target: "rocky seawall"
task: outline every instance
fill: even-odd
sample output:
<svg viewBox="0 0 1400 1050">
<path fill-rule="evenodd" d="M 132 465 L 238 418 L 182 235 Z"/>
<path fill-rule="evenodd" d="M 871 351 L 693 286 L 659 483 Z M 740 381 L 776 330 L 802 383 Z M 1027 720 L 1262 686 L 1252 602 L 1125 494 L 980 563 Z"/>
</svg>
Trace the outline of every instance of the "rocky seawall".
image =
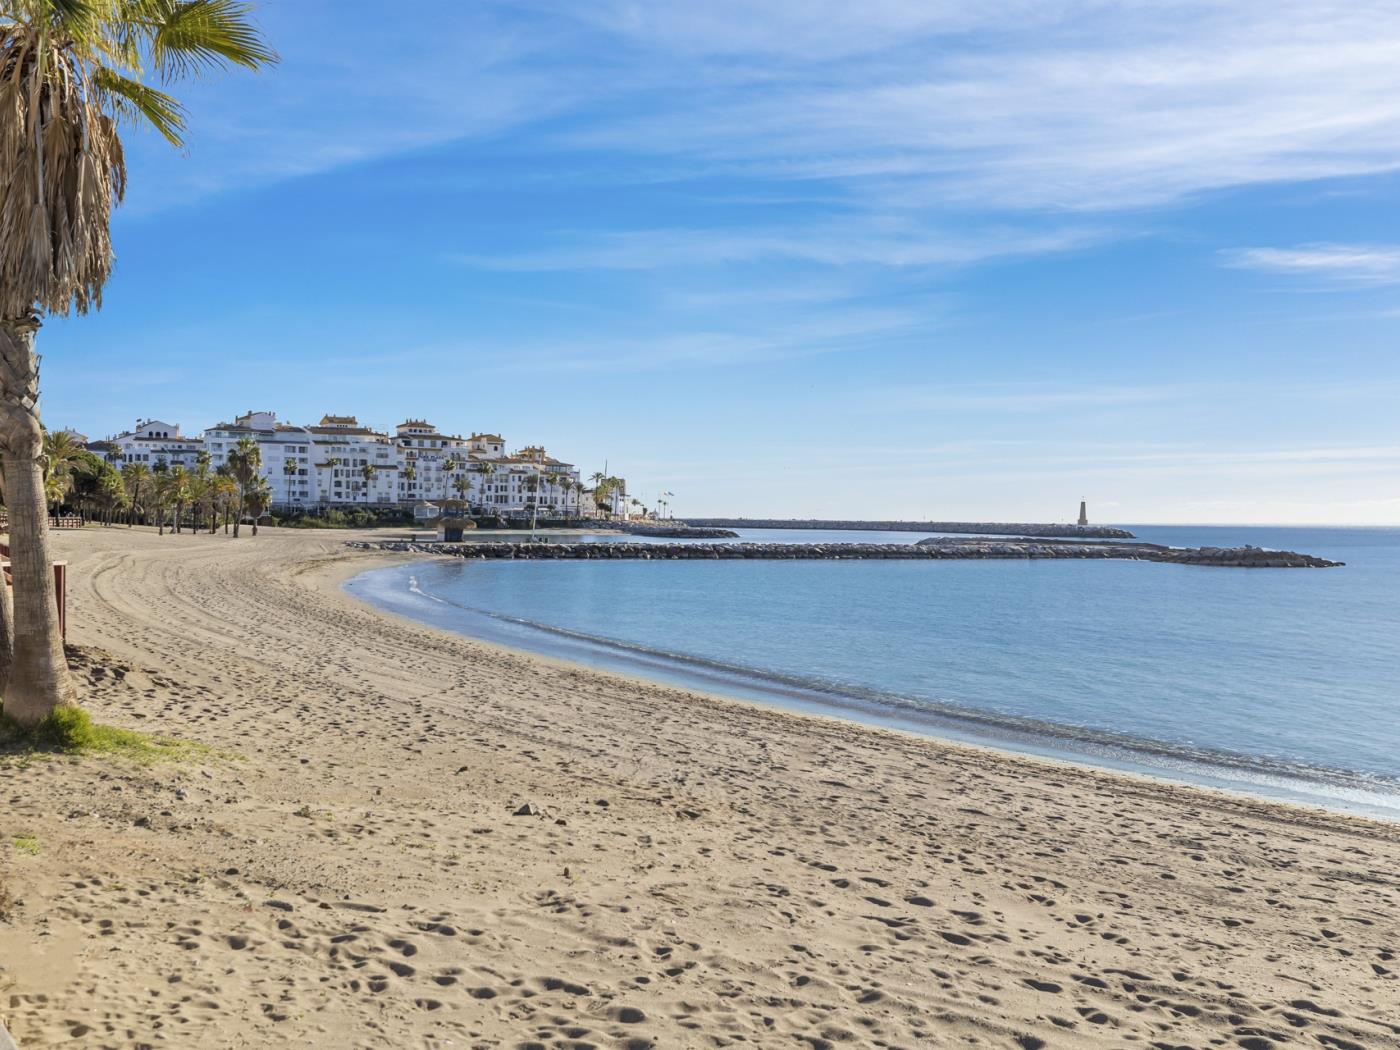
<svg viewBox="0 0 1400 1050">
<path fill-rule="evenodd" d="M 1130 531 L 1115 527 L 1038 523 L 952 522 L 920 521 L 872 521 L 804 519 L 687 518 L 688 523 L 694 526 L 718 528 L 872 531 L 899 531 L 953 533 L 1026 537 L 1124 539 L 1135 538 Z"/>
<path fill-rule="evenodd" d="M 678 544 L 614 542 L 602 543 L 530 542 L 426 543 L 407 541 L 348 541 L 347 546 L 357 549 L 453 556 L 471 559 L 512 560 L 964 560 L 987 559 L 1114 559 L 1239 568 L 1332 568 L 1344 564 L 1294 552 L 1268 551 L 1257 548 L 1170 548 L 1147 544 L 970 540 L 962 541 L 939 538 L 914 544 L 787 544 L 737 543 Z"/>
<path fill-rule="evenodd" d="M 681 521 L 663 524 L 619 523 L 605 524 L 601 526 L 629 534 L 657 538 L 715 539 L 738 539 L 738 534 L 728 528 L 696 526 Z"/>
</svg>

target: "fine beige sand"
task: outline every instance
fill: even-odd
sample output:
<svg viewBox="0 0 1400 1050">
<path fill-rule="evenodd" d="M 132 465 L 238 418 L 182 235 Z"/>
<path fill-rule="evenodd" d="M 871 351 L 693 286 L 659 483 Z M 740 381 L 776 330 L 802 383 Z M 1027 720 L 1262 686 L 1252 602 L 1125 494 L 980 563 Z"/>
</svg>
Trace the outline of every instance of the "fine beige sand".
<svg viewBox="0 0 1400 1050">
<path fill-rule="evenodd" d="M 72 567 L 71 640 L 90 708 L 101 721 L 174 734 L 238 753 L 243 759 L 145 768 L 109 758 L 0 760 L 0 1000 L 0 1011 L 22 1047 L 913 1047 L 1400 1048 L 1400 828 L 757 708 L 552 663 L 435 632 L 373 611 L 339 592 L 340 580 L 386 559 L 344 549 L 345 533 L 276 532 L 238 539 L 93 528 L 57 538 Z"/>
</svg>

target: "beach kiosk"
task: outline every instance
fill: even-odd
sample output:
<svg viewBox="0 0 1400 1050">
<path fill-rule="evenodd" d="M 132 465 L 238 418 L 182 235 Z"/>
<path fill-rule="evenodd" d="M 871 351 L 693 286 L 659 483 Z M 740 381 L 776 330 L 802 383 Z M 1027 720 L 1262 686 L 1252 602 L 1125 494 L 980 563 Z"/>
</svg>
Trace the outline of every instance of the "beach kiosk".
<svg viewBox="0 0 1400 1050">
<path fill-rule="evenodd" d="M 460 500 L 443 500 L 440 505 L 437 521 L 438 539 L 443 542 L 462 542 L 464 531 L 477 528 L 470 516 L 468 503 Z"/>
</svg>

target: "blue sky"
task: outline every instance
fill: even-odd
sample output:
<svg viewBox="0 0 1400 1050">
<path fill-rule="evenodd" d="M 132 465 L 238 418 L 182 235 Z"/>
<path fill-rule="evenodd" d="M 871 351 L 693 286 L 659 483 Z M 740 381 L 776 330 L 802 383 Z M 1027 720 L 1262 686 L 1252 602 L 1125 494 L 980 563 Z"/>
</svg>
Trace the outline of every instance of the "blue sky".
<svg viewBox="0 0 1400 1050">
<path fill-rule="evenodd" d="M 824 2 L 423 2 L 405 19 L 358 0 L 263 0 L 257 17 L 284 60 L 276 70 L 184 85 L 193 134 L 183 154 L 146 135 L 129 138 L 130 192 L 114 226 L 119 261 L 100 314 L 50 321 L 42 334 L 46 421 L 101 436 L 153 415 L 195 430 L 253 407 L 299 422 L 346 412 L 382 428 L 419 414 L 454 432 L 493 430 L 517 445 L 540 441 L 589 473 L 606 463 L 646 499 L 669 489 L 675 513 L 1066 520 L 1086 497 L 1095 518 L 1122 522 L 1400 522 L 1400 8 L 1393 2 L 1031 0 Z"/>
</svg>

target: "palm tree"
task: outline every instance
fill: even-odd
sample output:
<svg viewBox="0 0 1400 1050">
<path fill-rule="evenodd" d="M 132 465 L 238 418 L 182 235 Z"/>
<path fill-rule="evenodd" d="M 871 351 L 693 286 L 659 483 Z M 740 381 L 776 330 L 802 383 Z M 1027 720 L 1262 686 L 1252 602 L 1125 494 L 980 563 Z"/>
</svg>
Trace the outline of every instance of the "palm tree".
<svg viewBox="0 0 1400 1050">
<path fill-rule="evenodd" d="M 194 510 L 196 520 L 192 524 L 192 535 L 197 534 L 199 530 L 199 525 L 207 511 L 211 509 L 212 500 L 211 467 L 212 457 L 208 450 L 202 449 L 196 454 L 196 467 L 190 482 L 190 500 Z"/>
<path fill-rule="evenodd" d="M 248 502 L 248 498 L 253 489 L 261 478 L 261 452 L 256 443 L 251 438 L 243 437 L 228 455 L 227 462 L 231 476 L 237 485 L 238 494 L 233 536 L 238 539 L 240 525 Z"/>
<path fill-rule="evenodd" d="M 227 536 L 229 529 L 229 513 L 238 501 L 239 487 L 227 463 L 216 470 L 212 484 L 217 506 L 217 515 L 222 518 L 224 531 Z M 211 522 L 211 534 L 217 531 L 218 521 Z"/>
<path fill-rule="evenodd" d="M 44 480 L 44 499 L 50 516 L 56 516 L 59 512 L 63 502 L 72 488 L 73 480 L 72 474 L 65 470 L 56 470 L 48 473 Z"/>
<path fill-rule="evenodd" d="M 202 474 L 196 471 L 189 479 L 187 486 L 188 501 L 192 511 L 192 519 L 189 532 L 193 537 L 199 533 L 212 515 L 213 493 L 212 477 L 206 472 Z"/>
<path fill-rule="evenodd" d="M 84 450 L 72 438 L 67 432 L 52 432 L 44 431 L 43 439 L 45 503 L 51 508 L 50 513 L 57 514 L 61 504 L 73 485 L 73 469 L 80 459 Z"/>
<path fill-rule="evenodd" d="M 175 483 L 171 471 L 163 471 L 156 474 L 151 497 L 151 506 L 155 513 L 158 526 L 158 534 L 163 536 L 165 531 L 165 513 L 174 503 Z"/>
<path fill-rule="evenodd" d="M 287 501 L 289 507 L 292 502 L 292 480 L 297 474 L 299 468 L 295 459 L 290 456 L 285 460 L 283 467 L 283 473 L 286 480 L 285 484 Z"/>
<path fill-rule="evenodd" d="M 215 67 L 234 65 L 254 69 L 276 60 L 248 19 L 246 0 L 0 0 L 0 209 L 0 446 L 9 512 L 15 623 L 13 646 L 0 653 L 0 678 L 6 677 L 5 714 L 23 724 L 37 724 L 56 707 L 77 701 L 59 630 L 45 507 L 39 368 L 35 339 L 44 314 L 84 313 L 99 305 L 111 267 L 110 210 L 123 196 L 126 178 L 120 124 L 150 125 L 175 145 L 181 145 L 186 116 L 179 102 L 144 78 L 164 84 Z"/>
<path fill-rule="evenodd" d="M 122 467 L 121 475 L 128 495 L 131 512 L 128 516 L 128 524 L 131 525 L 136 515 L 144 512 L 145 506 L 144 498 L 148 491 L 152 477 L 150 469 L 141 463 L 133 463 Z"/>
<path fill-rule="evenodd" d="M 465 503 L 467 502 L 467 495 L 470 485 L 470 480 L 466 475 L 460 474 L 454 477 L 452 484 L 460 499 Z"/>
<path fill-rule="evenodd" d="M 120 474 L 109 466 L 102 474 L 98 480 L 96 492 L 97 503 L 103 512 L 104 525 L 110 525 L 115 512 L 126 505 L 128 501 L 123 480 Z"/>
<path fill-rule="evenodd" d="M 449 475 L 457 470 L 460 464 L 458 460 L 453 456 L 449 456 L 443 461 L 442 468 L 443 473 L 442 482 L 442 498 L 446 498 L 448 486 L 450 482 Z"/>
<path fill-rule="evenodd" d="M 477 463 L 473 468 L 474 472 L 480 475 L 479 490 L 480 498 L 479 507 L 484 514 L 486 509 L 487 495 L 486 490 L 487 478 L 493 474 L 494 469 L 488 462 L 483 461 Z"/>
<path fill-rule="evenodd" d="M 376 473 L 376 467 L 372 464 L 366 463 L 360 467 L 360 473 L 364 481 L 365 501 L 368 505 L 370 497 L 371 484 Z"/>
<path fill-rule="evenodd" d="M 176 465 L 165 476 L 169 487 L 170 501 L 173 506 L 173 533 L 178 534 L 181 530 L 181 525 L 184 509 L 191 496 L 191 477 L 187 469 L 181 465 Z"/>
<path fill-rule="evenodd" d="M 528 476 L 525 484 L 531 495 L 529 502 L 531 509 L 531 534 L 535 533 L 538 513 L 538 492 L 542 484 L 542 478 L 540 473 L 536 472 Z"/>
<path fill-rule="evenodd" d="M 252 534 L 255 538 L 258 534 L 258 520 L 268 509 L 271 503 L 272 494 L 270 485 L 266 477 L 258 476 L 245 495 L 244 501 L 247 511 L 252 519 Z"/>
</svg>

